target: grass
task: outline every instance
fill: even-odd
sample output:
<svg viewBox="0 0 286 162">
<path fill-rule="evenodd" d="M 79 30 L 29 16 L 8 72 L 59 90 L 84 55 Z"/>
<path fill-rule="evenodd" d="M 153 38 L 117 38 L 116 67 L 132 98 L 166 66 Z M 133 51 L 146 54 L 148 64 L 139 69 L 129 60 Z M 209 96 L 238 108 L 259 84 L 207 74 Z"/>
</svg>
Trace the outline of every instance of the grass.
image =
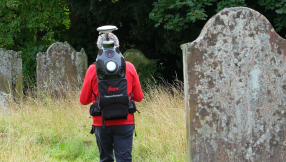
<svg viewBox="0 0 286 162">
<path fill-rule="evenodd" d="M 58 96 L 57 98 L 53 98 L 48 95 L 38 94 L 36 97 L 28 94 L 25 98 L 19 101 L 9 101 L 9 111 L 5 113 L 0 113 L 0 162 L 13 162 L 54 161 L 66 162 L 75 161 L 99 161 L 99 157 L 96 142 L 95 136 L 90 134 L 92 120 L 89 115 L 89 106 L 84 106 L 79 103 L 79 90 L 70 90 L 65 92 L 65 97 Z M 183 87 L 179 81 L 171 85 L 166 83 L 159 85 L 149 84 L 142 101 L 136 104 L 140 112 L 135 114 L 136 129 L 137 137 L 134 138 L 133 149 L 133 161 L 138 162 L 168 162 L 181 162 L 186 161 L 186 130 L 185 117 Z"/>
</svg>

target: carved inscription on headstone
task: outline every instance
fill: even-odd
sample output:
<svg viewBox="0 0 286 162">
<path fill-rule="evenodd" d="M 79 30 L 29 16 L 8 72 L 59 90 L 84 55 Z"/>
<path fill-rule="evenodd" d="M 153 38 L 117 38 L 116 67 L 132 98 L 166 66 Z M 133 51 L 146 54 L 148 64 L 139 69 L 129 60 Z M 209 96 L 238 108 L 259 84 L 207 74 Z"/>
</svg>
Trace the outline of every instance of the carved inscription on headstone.
<svg viewBox="0 0 286 162">
<path fill-rule="evenodd" d="M 21 52 L 11 51 L 13 50 L 8 50 L 0 48 L 0 103 L 0 109 L 3 107 L 7 107 L 7 101 L 8 97 L 12 95 L 15 97 L 19 97 L 20 93 L 21 95 L 23 90 L 22 75 L 22 63 Z"/>
<path fill-rule="evenodd" d="M 80 52 L 76 52 L 67 42 L 61 43 L 63 42 L 58 42 L 51 45 L 45 53 L 37 53 L 37 83 L 39 88 L 43 90 L 49 90 L 53 92 L 57 92 L 63 89 L 69 88 L 66 86 L 70 84 L 70 87 L 76 86 L 80 86 L 82 82 L 87 69 L 87 56 L 82 48 Z"/>
<path fill-rule="evenodd" d="M 207 22 L 200 35 L 196 40 L 190 43 L 183 44 L 181 47 L 183 52 L 184 61 L 185 101 L 187 117 L 188 147 L 188 161 L 202 161 L 206 162 L 211 161 L 285 161 L 286 157 L 286 40 L 277 35 L 270 23 L 263 15 L 251 9 L 243 7 L 227 8 L 218 13 Z"/>
</svg>

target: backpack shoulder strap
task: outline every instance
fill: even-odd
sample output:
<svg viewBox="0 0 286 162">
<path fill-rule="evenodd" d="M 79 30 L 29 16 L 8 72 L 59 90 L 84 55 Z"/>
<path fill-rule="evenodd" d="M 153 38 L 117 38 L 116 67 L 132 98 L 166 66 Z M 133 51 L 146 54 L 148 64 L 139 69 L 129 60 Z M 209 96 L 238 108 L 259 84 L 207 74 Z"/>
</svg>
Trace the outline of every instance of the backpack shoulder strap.
<svg viewBox="0 0 286 162">
<path fill-rule="evenodd" d="M 98 99 L 96 95 L 93 91 L 93 90 L 92 88 L 92 93 L 94 96 L 94 98 L 98 104 Z M 96 65 L 96 62 L 92 63 Z M 96 72 L 96 66 L 95 68 L 95 74 Z"/>
</svg>

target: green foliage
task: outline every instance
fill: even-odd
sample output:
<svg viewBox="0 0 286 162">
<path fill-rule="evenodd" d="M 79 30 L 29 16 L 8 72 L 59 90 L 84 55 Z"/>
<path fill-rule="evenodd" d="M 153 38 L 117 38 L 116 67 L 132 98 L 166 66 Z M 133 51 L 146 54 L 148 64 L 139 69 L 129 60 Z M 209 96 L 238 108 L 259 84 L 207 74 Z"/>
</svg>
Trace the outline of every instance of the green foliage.
<svg viewBox="0 0 286 162">
<path fill-rule="evenodd" d="M 285 17 L 286 13 L 286 0 L 274 0 L 276 1 L 268 0 L 258 0 L 258 3 L 263 7 L 265 7 L 265 10 L 268 11 L 270 10 L 275 11 L 276 15 L 274 17 L 274 26 L 276 27 L 276 31 L 280 32 L 283 28 L 285 30 L 286 25 L 286 21 Z M 286 35 L 285 36 L 286 38 Z"/>
<path fill-rule="evenodd" d="M 229 7 L 234 7 L 243 6 L 250 7 L 262 13 L 262 15 L 265 11 L 270 10 L 275 11 L 271 17 L 275 17 L 273 23 L 276 28 L 277 32 L 286 27 L 286 21 L 285 17 L 286 11 L 286 1 L 284 0 L 272 1 L 274 0 L 265 0 L 251 1 L 253 2 L 242 0 L 188 0 L 184 1 L 178 0 L 161 0 L 153 3 L 154 7 L 152 11 L 149 15 L 150 19 L 156 21 L 155 27 L 162 25 L 165 29 L 170 30 L 181 31 L 189 27 L 188 24 L 193 23 L 200 20 L 205 20 L 211 16 L 205 12 L 209 9 L 209 7 L 217 12 Z M 249 4 L 251 3 L 256 4 L 256 6 Z"/>
<path fill-rule="evenodd" d="M 224 9 L 224 8 L 233 7 L 246 6 L 245 1 L 246 0 L 223 0 L 217 3 L 217 7 L 216 12 L 218 12 Z"/>
<path fill-rule="evenodd" d="M 18 51 L 22 51 L 23 65 L 23 73 L 25 84 L 26 85 L 35 83 L 36 63 L 36 53 L 42 52 L 52 43 L 56 41 L 54 38 L 62 32 L 69 28 L 70 24 L 69 17 L 69 13 L 64 0 L 12 0 L 2 0 L 0 3 L 0 47 L 2 48 L 14 50 Z"/>
<path fill-rule="evenodd" d="M 0 44 L 4 47 L 11 47 L 11 46 L 20 48 L 26 41 L 33 42 L 44 40 L 51 40 L 56 28 L 61 28 L 61 30 L 68 28 L 69 24 L 65 6 L 65 0 L 42 0 L 38 1 L 32 0 L 29 1 L 25 0 L 2 0 L 0 3 L 1 8 L 0 13 L 1 20 L 0 23 Z"/>
<path fill-rule="evenodd" d="M 25 43 L 23 47 L 23 48 L 19 49 L 22 51 L 23 68 L 24 76 L 24 84 L 27 88 L 27 86 L 31 86 L 36 83 L 36 72 L 35 70 L 37 65 L 36 62 L 36 55 L 38 52 L 42 52 L 46 51 L 47 48 L 48 47 L 41 44 L 37 45 L 37 43 L 32 43 Z"/>
<path fill-rule="evenodd" d="M 177 0 L 161 0 L 157 2 L 152 3 L 154 7 L 152 11 L 149 15 L 150 19 L 156 21 L 155 27 L 157 27 L 163 23 L 164 29 L 171 30 L 180 31 L 184 29 L 188 28 L 188 24 L 196 22 L 198 20 L 205 20 L 208 16 L 205 10 L 205 6 L 209 6 L 213 4 L 216 0 L 188 0 L 181 2 L 183 1 Z"/>
</svg>

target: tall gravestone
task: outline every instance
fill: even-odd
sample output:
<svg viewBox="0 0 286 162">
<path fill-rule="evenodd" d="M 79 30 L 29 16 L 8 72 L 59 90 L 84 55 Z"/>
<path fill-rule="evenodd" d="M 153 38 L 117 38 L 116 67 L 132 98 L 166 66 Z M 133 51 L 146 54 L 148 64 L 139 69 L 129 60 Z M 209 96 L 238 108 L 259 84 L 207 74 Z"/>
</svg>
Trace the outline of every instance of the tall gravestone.
<svg viewBox="0 0 286 162">
<path fill-rule="evenodd" d="M 277 35 L 270 23 L 263 15 L 249 8 L 241 7 L 227 8 L 218 13 L 209 20 L 204 27 L 200 35 L 195 41 L 181 45 L 183 53 L 184 62 L 185 99 L 187 122 L 188 160 L 196 162 L 201 161 L 205 162 L 218 161 L 286 161 L 286 40 Z"/>
<path fill-rule="evenodd" d="M 76 52 L 74 48 L 70 46 L 67 42 L 61 43 L 63 42 L 58 42 L 53 44 L 49 47 L 45 53 L 41 53 L 41 52 L 37 54 L 37 85 L 39 89 L 44 90 L 48 90 L 54 93 L 61 93 L 61 89 L 67 89 L 73 87 L 78 87 L 82 84 L 84 76 L 86 72 L 87 68 L 87 57 L 83 48 L 80 52 Z"/>
<path fill-rule="evenodd" d="M 23 89 L 22 76 L 22 63 L 21 52 L 11 51 L 13 50 L 8 50 L 0 48 L 0 109 L 1 109 L 8 106 L 7 101 L 8 98 L 12 95 L 15 97 L 20 97 L 18 96 L 22 94 Z"/>
</svg>

